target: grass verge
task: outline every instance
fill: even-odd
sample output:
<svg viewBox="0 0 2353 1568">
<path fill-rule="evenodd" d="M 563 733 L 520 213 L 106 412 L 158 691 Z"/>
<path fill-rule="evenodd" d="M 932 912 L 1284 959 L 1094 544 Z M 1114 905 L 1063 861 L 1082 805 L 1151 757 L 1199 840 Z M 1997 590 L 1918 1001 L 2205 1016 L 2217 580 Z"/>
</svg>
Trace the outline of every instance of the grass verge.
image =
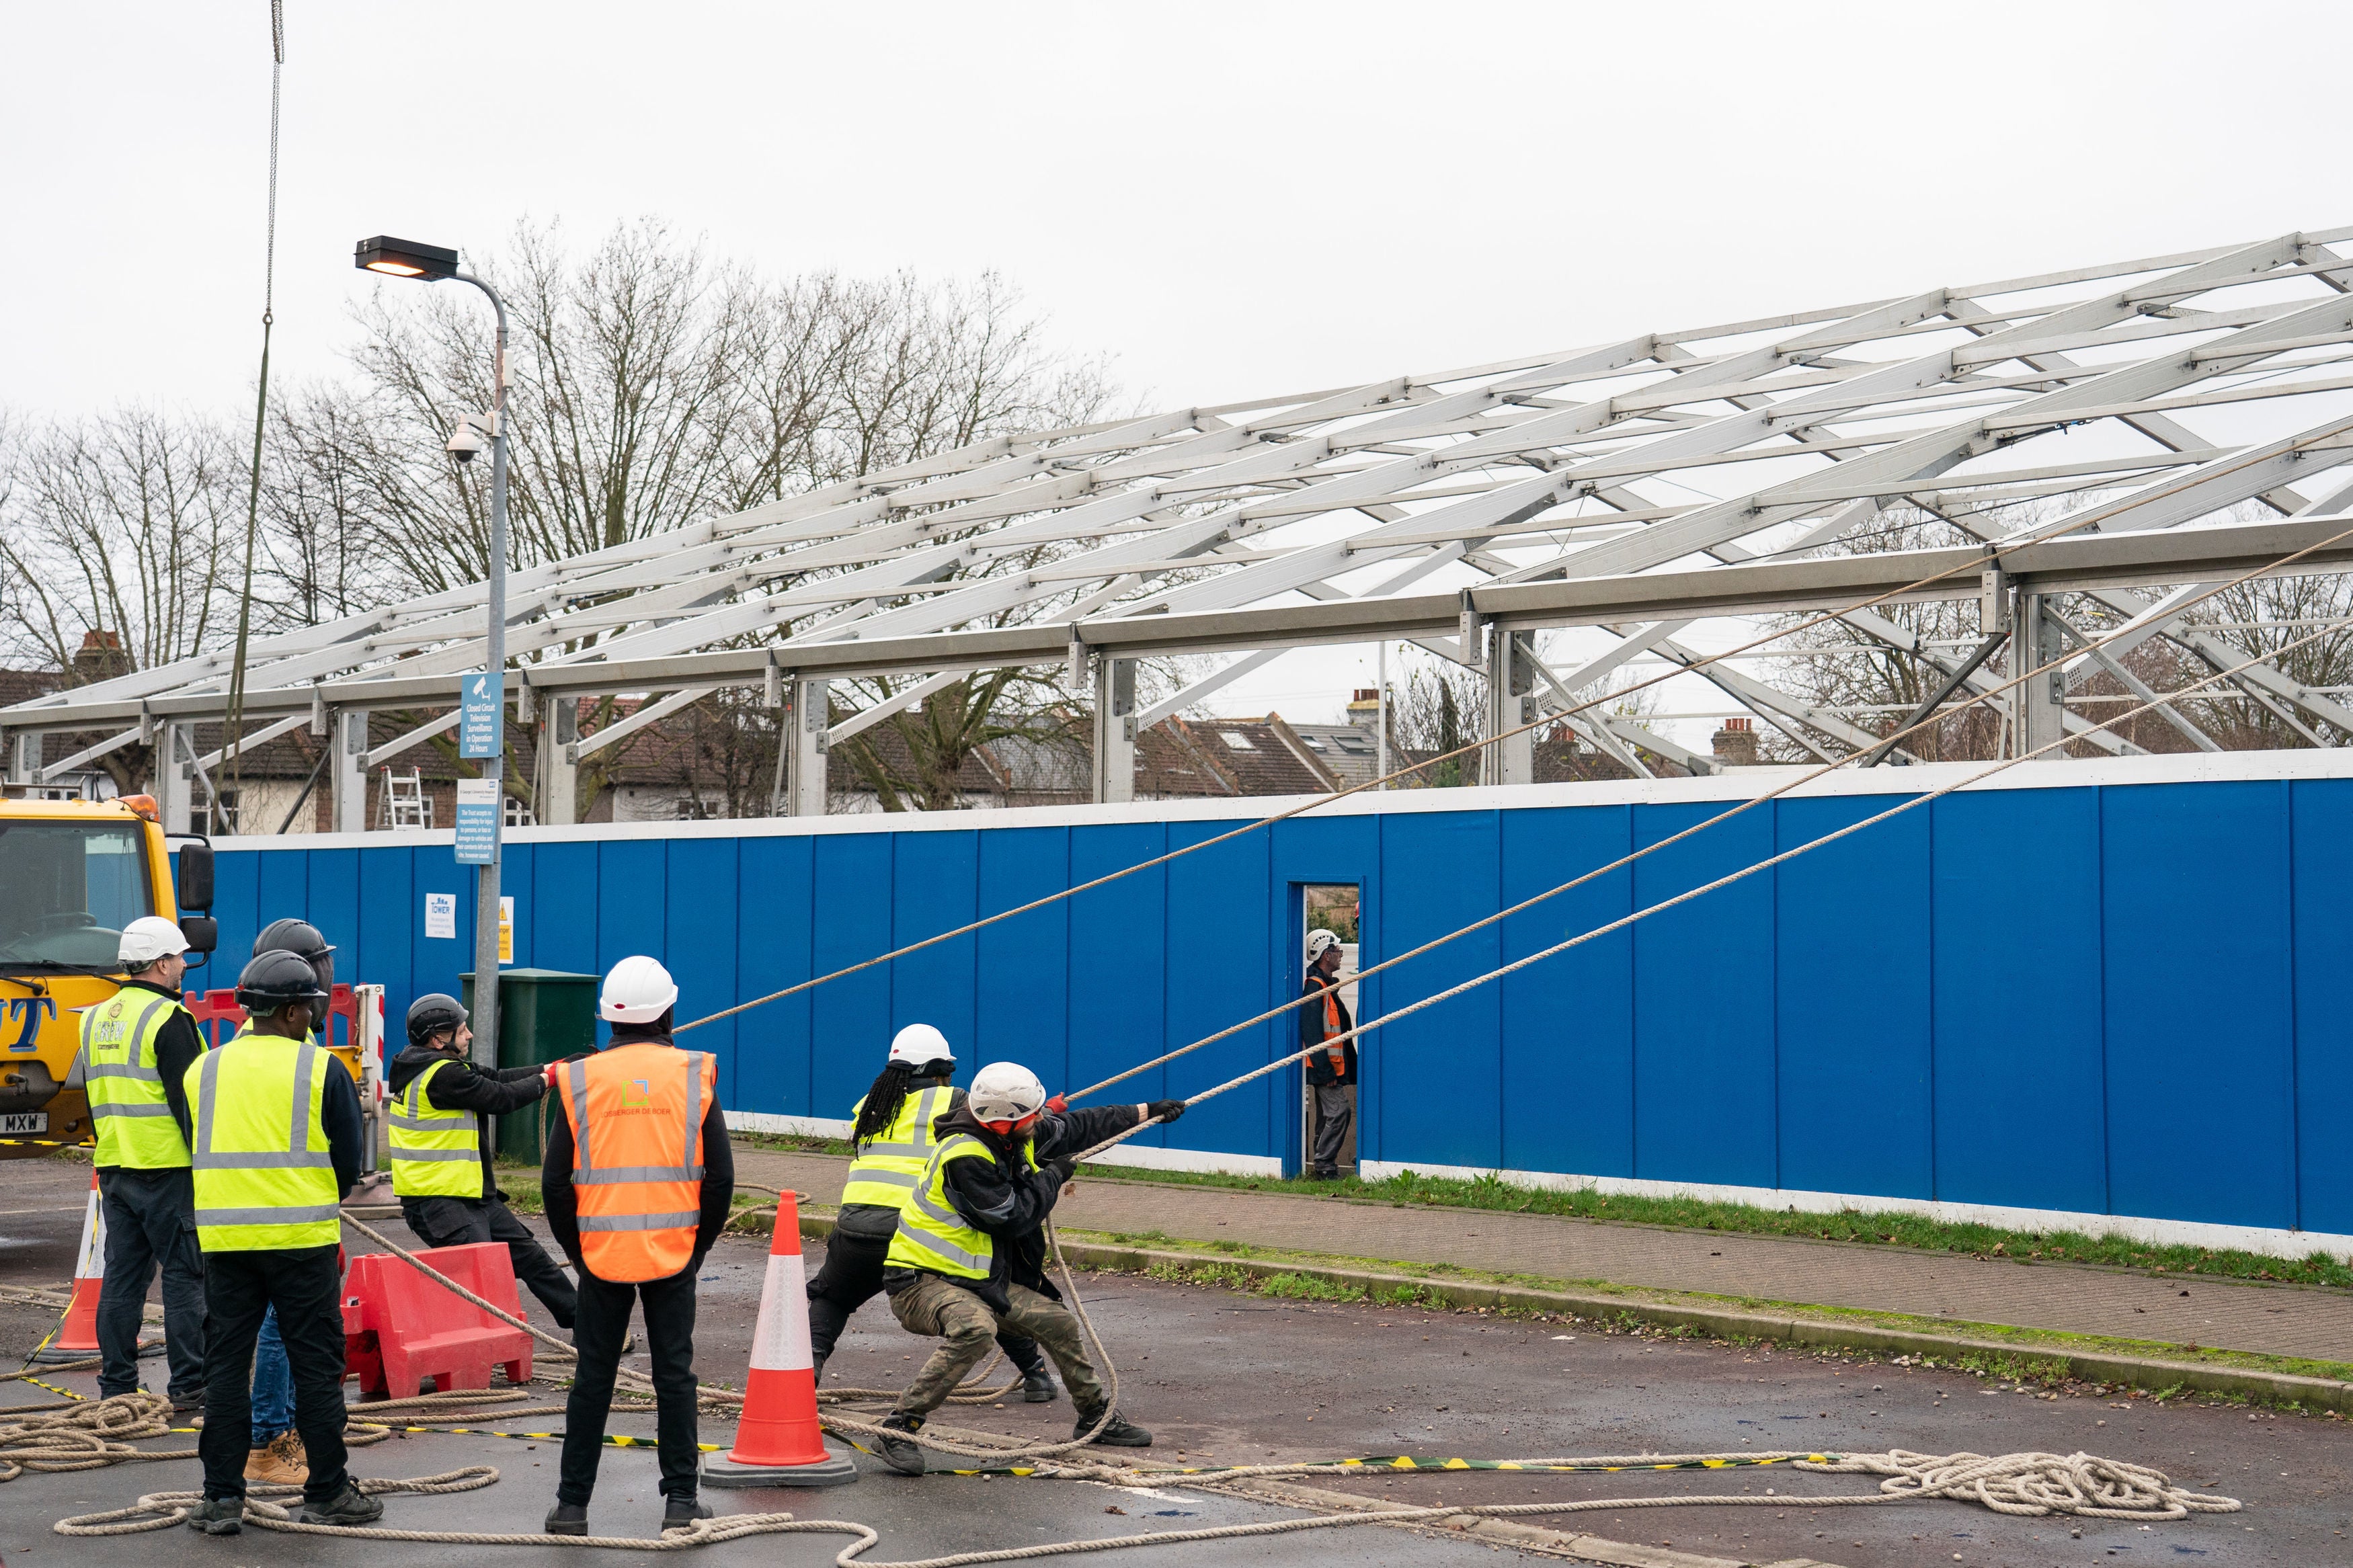
<svg viewBox="0 0 2353 1568">
<path fill-rule="evenodd" d="M 1148 1248 L 1153 1255 L 1137 1271 L 1160 1279 L 1245 1290 L 1275 1298 L 1488 1312 L 1537 1318 L 1571 1316 L 1610 1331 L 1842 1347 L 1891 1359 L 1902 1354 L 1987 1375 L 2112 1383 L 2158 1393 L 2192 1385 L 2239 1397 L 2265 1379 L 2314 1379 L 2337 1386 L 2330 1404 L 2353 1404 L 2341 1392 L 2353 1379 L 2353 1363 L 2286 1357 L 1760 1299 L 1636 1289 L 1597 1280 L 1569 1280 L 1256 1247 L 1240 1244 L 1191 1244 L 1158 1234 L 1062 1233 L 1077 1254 L 1102 1258 L 1117 1248 Z"/>
<path fill-rule="evenodd" d="M 2153 1272 L 2353 1288 L 2353 1262 L 2317 1250 L 2298 1260 L 2233 1249 L 2155 1245 L 2112 1234 L 2096 1237 L 2065 1231 L 2029 1232 L 1891 1212 L 1848 1209 L 1835 1214 L 1811 1214 L 1683 1197 L 1660 1198 L 1523 1188 L 1490 1175 L 1471 1179 L 1430 1177 L 1409 1171 L 1377 1182 L 1350 1178 L 1331 1182 L 1116 1168 L 1116 1176 L 1098 1166 L 1090 1179 L 1260 1191 L 1377 1204 L 1534 1214 L 1704 1231 L 1815 1238 L 2014 1259 L 2104 1265 Z"/>
</svg>

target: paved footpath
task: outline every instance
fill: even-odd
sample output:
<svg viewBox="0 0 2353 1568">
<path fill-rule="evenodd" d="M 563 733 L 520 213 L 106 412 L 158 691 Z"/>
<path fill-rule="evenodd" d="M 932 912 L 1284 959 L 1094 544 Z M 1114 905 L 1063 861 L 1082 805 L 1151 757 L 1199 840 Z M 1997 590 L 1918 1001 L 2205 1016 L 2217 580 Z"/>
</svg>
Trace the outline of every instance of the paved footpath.
<svg viewBox="0 0 2353 1568">
<path fill-rule="evenodd" d="M 1484 1271 L 1820 1305 L 2317 1359 L 2353 1361 L 2353 1291 L 1966 1257 L 1897 1247 L 1669 1229 L 1556 1216 L 1419 1206 L 1082 1176 L 1077 1194 L 1058 1207 L 1058 1219 L 1073 1229 L 1131 1234 L 1157 1231 L 1175 1240 L 1216 1241 L 1420 1264 L 1443 1263 Z M 755 1150 L 737 1145 L 737 1171 L 744 1179 L 807 1192 L 822 1204 L 837 1203 L 848 1162 L 835 1157 Z"/>
</svg>

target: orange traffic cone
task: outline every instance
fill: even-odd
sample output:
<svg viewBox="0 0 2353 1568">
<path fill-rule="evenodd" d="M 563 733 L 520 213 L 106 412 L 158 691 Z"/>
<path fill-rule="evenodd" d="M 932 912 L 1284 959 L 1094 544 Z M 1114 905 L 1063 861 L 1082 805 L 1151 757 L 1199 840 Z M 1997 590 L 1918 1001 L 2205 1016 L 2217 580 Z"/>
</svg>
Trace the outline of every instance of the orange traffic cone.
<svg viewBox="0 0 2353 1568">
<path fill-rule="evenodd" d="M 105 1231 L 97 1170 L 93 1167 L 86 1210 L 85 1224 L 72 1286 L 71 1300 L 58 1333 L 35 1355 L 36 1362 L 52 1363 L 84 1360 L 99 1352 L 96 1321 L 104 1271 Z"/>
<path fill-rule="evenodd" d="M 704 1464 L 702 1481 L 720 1487 L 823 1487 L 856 1481 L 859 1472 L 850 1461 L 829 1453 L 823 1443 L 818 1419 L 797 1204 L 792 1193 L 780 1196 L 736 1445 L 721 1459 Z"/>
</svg>

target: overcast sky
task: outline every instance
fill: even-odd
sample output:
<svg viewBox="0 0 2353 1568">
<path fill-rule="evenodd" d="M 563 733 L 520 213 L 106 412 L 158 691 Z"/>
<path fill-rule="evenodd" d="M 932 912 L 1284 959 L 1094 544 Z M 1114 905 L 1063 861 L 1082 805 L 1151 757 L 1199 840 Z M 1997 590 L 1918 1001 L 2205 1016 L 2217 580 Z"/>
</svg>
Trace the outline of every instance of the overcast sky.
<svg viewBox="0 0 2353 1568">
<path fill-rule="evenodd" d="M 845 5 L 289 0 L 275 346 L 280 374 L 329 373 L 348 336 L 347 301 L 381 283 L 352 269 L 353 240 L 377 232 L 489 249 L 526 216 L 593 237 L 619 218 L 648 216 L 776 270 L 1002 272 L 1044 309 L 1071 350 L 1109 353 L 1122 387 L 1151 404 L 1209 403 L 1469 363 L 1615 337 L 2353 222 L 2338 117 L 2353 10 L 2343 5 Z M 267 0 L 37 5 L 0 8 L 0 135 L 6 148 L 0 402 L 22 413 L 83 413 L 128 400 L 227 412 L 249 396 L 259 314 L 269 61 Z M 1336 718 L 1356 654 L 1292 654 L 1225 695 L 1227 709 Z"/>
</svg>

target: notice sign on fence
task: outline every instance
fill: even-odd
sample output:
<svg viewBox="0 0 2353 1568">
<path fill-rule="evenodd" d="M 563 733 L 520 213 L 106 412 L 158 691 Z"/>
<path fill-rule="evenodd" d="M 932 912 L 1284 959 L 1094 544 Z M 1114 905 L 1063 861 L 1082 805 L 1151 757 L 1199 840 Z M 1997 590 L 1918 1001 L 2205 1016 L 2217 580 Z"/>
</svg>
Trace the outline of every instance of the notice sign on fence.
<svg viewBox="0 0 2353 1568">
<path fill-rule="evenodd" d="M 503 696 L 502 682 L 488 672 L 462 676 L 459 733 L 459 754 L 468 759 L 491 759 L 501 755 Z"/>
<path fill-rule="evenodd" d="M 492 861 L 499 821 L 501 781 L 495 778 L 459 779 L 456 785 L 455 858 L 459 864 L 487 865 Z"/>
<path fill-rule="evenodd" d="M 427 892 L 424 897 L 424 934 L 428 939 L 454 940 L 457 934 L 456 922 L 457 894 Z"/>
</svg>

